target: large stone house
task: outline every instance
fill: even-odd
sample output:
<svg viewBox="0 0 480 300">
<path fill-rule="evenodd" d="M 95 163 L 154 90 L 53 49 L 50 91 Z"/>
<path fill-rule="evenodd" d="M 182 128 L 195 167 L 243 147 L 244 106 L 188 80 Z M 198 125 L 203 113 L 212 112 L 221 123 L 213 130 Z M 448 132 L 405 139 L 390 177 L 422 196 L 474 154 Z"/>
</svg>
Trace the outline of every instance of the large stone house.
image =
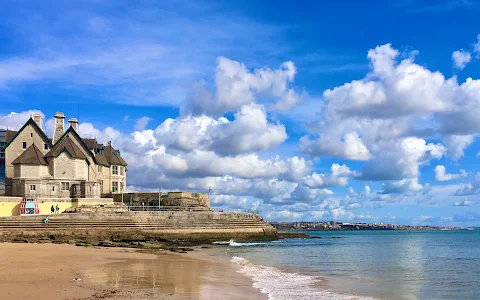
<svg viewBox="0 0 480 300">
<path fill-rule="evenodd" d="M 10 196 L 29 196 L 55 198 L 96 198 L 104 194 L 125 192 L 127 165 L 116 148 L 115 150 L 109 141 L 107 146 L 97 143 L 96 139 L 81 138 L 78 133 L 78 122 L 74 117 L 69 120 L 70 127 L 65 131 L 64 126 L 65 115 L 58 111 L 55 115 L 55 126 L 53 139 L 49 139 L 41 127 L 42 118 L 40 114 L 34 114 L 19 131 L 4 131 L 3 145 L 4 153 L 5 195 Z"/>
</svg>

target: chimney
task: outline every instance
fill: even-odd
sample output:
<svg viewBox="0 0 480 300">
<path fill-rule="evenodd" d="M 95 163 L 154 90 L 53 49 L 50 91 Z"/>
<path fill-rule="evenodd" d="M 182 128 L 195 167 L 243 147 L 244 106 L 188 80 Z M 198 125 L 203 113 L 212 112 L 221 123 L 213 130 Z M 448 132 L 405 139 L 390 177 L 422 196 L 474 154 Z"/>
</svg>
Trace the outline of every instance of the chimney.
<svg viewBox="0 0 480 300">
<path fill-rule="evenodd" d="M 78 133 L 78 120 L 75 118 L 70 118 L 68 121 L 71 127 Z"/>
<path fill-rule="evenodd" d="M 65 117 L 63 113 L 61 112 L 57 112 L 54 117 L 55 119 L 55 127 L 53 139 L 53 144 L 55 144 L 61 137 L 64 133 L 64 121 Z"/>
<path fill-rule="evenodd" d="M 42 129 L 42 123 L 41 125 L 42 119 L 42 118 L 41 114 L 37 113 L 36 113 L 34 114 L 33 115 L 33 119 L 36 124 L 37 124 L 40 129 Z"/>
</svg>

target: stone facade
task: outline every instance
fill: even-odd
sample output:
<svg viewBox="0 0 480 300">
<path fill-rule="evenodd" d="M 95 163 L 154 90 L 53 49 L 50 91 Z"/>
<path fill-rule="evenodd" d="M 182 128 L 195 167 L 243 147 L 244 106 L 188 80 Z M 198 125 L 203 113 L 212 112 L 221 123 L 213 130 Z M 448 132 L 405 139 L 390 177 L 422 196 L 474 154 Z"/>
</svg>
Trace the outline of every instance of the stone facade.
<svg viewBox="0 0 480 300">
<path fill-rule="evenodd" d="M 129 204 L 131 203 L 134 206 L 142 206 L 142 203 L 148 206 L 153 204 L 158 205 L 158 201 L 159 197 L 167 206 L 173 206 L 186 207 L 197 206 L 203 207 L 210 208 L 210 201 L 208 195 L 203 193 L 181 192 L 168 192 L 167 194 L 163 194 L 158 192 L 149 192 L 145 193 L 133 193 L 123 194 L 123 202 Z M 113 197 L 115 202 L 120 203 L 122 202 L 122 195 L 116 195 Z"/>
<path fill-rule="evenodd" d="M 35 115 L 13 136 L 6 142 L 5 151 L 5 195 L 10 196 L 27 196 L 65 198 L 99 198 L 101 194 L 126 192 L 126 182 L 127 164 L 120 155 L 119 151 L 113 148 L 110 142 L 107 147 L 99 143 L 94 139 L 84 139 L 77 134 L 78 122 L 75 118 L 69 120 L 71 126 L 64 132 L 64 113 L 56 113 L 55 118 L 54 144 L 41 129 L 41 116 Z"/>
</svg>

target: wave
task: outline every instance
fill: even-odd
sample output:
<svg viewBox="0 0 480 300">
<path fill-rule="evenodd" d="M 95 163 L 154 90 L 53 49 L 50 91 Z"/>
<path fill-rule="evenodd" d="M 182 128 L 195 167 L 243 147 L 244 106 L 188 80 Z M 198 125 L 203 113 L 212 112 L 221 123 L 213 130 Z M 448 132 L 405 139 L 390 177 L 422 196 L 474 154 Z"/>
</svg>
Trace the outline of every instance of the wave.
<svg viewBox="0 0 480 300">
<path fill-rule="evenodd" d="M 239 272 L 249 277 L 253 280 L 253 287 L 257 288 L 263 293 L 267 295 L 269 299 L 278 300 L 293 300 L 297 299 L 306 300 L 322 300 L 326 299 L 333 300 L 369 300 L 373 298 L 335 293 L 312 285 L 321 281 L 318 277 L 293 273 L 289 273 L 282 271 L 278 268 L 258 265 L 253 264 L 244 258 L 234 256 L 230 261 L 241 266 Z"/>
<path fill-rule="evenodd" d="M 229 240 L 231 241 L 217 241 L 213 242 L 213 244 L 222 245 L 228 245 L 232 247 L 250 246 L 262 245 L 266 245 L 267 243 L 256 242 L 246 243 L 235 242 L 234 240 Z"/>
</svg>

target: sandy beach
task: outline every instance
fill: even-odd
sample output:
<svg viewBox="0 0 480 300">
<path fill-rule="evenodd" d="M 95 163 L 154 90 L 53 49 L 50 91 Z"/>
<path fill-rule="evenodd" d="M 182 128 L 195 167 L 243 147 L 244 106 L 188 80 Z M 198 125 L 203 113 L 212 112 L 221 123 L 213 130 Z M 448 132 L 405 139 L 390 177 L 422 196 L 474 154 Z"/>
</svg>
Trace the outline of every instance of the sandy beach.
<svg viewBox="0 0 480 300">
<path fill-rule="evenodd" d="M 164 252 L 147 253 L 133 249 L 80 247 L 62 244 L 21 244 L 1 243 L 0 248 L 0 296 L 1 300 L 36 299 L 61 300 L 66 299 L 78 300 L 103 299 L 268 299 L 265 295 L 251 286 L 252 280 L 237 272 L 237 266 L 222 258 L 217 260 L 212 255 L 204 254 L 199 249 L 192 253 L 180 254 Z"/>
</svg>

